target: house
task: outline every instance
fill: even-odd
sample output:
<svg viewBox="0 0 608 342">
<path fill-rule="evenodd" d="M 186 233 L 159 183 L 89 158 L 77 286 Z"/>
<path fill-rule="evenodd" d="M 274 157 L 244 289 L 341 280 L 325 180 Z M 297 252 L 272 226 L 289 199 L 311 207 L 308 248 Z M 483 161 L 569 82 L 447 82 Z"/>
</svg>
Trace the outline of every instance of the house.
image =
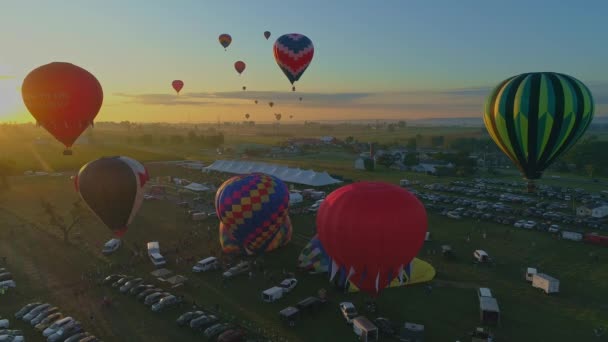
<svg viewBox="0 0 608 342">
<path fill-rule="evenodd" d="M 588 206 L 579 206 L 576 210 L 577 217 L 578 216 L 586 217 L 603 218 L 607 216 L 608 216 L 608 205 L 604 204 L 598 204 L 600 205 Z"/>
</svg>

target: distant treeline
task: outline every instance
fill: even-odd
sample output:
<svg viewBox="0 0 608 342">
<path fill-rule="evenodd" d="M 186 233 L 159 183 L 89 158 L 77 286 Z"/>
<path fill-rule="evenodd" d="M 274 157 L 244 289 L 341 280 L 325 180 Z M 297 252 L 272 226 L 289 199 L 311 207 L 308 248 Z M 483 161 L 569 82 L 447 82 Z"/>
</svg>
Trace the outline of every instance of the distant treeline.
<svg viewBox="0 0 608 342">
<path fill-rule="evenodd" d="M 198 134 L 194 131 L 189 131 L 187 135 L 173 134 L 169 135 L 155 134 L 143 134 L 136 137 L 128 136 L 126 139 L 128 144 L 139 143 L 148 145 L 153 144 L 171 144 L 175 145 L 187 143 L 193 145 L 197 145 L 201 147 L 209 147 L 214 148 L 222 146 L 224 142 L 224 134 L 221 132 L 210 134 Z"/>
</svg>

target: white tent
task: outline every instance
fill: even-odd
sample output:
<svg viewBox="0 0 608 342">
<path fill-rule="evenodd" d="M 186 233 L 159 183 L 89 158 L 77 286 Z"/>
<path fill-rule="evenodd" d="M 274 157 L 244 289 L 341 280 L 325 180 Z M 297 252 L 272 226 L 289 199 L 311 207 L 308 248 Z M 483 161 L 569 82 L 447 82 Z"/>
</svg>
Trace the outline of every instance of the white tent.
<svg viewBox="0 0 608 342">
<path fill-rule="evenodd" d="M 210 189 L 210 188 L 204 185 L 197 183 L 191 183 L 183 188 L 196 192 L 209 191 Z"/>
<path fill-rule="evenodd" d="M 202 170 L 206 172 L 211 171 L 216 171 L 237 174 L 245 174 L 259 172 L 272 175 L 286 182 L 300 184 L 315 186 L 323 186 L 332 184 L 341 183 L 341 181 L 333 178 L 326 172 L 316 172 L 312 170 L 302 170 L 298 168 L 292 168 L 282 165 L 264 163 L 260 162 L 246 161 L 236 161 L 218 160 Z M 209 189 L 206 186 L 204 190 L 193 190 L 196 191 L 205 191 Z"/>
</svg>

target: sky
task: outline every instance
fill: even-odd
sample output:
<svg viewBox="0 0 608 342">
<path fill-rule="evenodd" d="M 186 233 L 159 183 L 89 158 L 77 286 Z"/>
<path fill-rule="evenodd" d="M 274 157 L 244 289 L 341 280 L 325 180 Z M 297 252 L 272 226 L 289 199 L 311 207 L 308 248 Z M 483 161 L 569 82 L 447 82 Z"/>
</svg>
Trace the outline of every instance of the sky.
<svg viewBox="0 0 608 342">
<path fill-rule="evenodd" d="M 180 122 L 206 122 L 242 120 L 247 112 L 255 121 L 271 121 L 277 111 L 296 120 L 407 119 L 438 117 L 481 117 L 485 96 L 502 80 L 520 73 L 534 71 L 556 71 L 574 76 L 589 86 L 595 98 L 598 115 L 608 114 L 608 48 L 605 21 L 608 5 L 605 0 L 589 0 L 581 3 L 546 0 L 475 1 L 469 0 L 418 1 L 400 0 L 370 1 L 357 0 L 261 1 L 220 1 L 202 0 L 160 1 L 138 0 L 70 1 L 22 0 L 3 3 L 0 15 L 0 121 L 32 121 L 19 96 L 21 83 L 30 70 L 53 61 L 72 62 L 96 75 L 104 90 L 104 104 L 95 121 Z M 293 32 L 305 34 L 314 42 L 315 58 L 292 92 L 290 84 L 273 60 L 272 45 L 279 35 Z M 217 40 L 220 33 L 229 33 L 234 39 L 225 52 Z M 178 97 L 171 87 L 173 79 L 182 79 L 186 85 Z M 246 61 L 247 69 L 240 77 L 232 67 L 236 60 Z M 265 30 L 273 33 L 268 41 L 262 36 Z M 276 104 L 272 109 L 267 105 L 271 100 Z"/>
</svg>

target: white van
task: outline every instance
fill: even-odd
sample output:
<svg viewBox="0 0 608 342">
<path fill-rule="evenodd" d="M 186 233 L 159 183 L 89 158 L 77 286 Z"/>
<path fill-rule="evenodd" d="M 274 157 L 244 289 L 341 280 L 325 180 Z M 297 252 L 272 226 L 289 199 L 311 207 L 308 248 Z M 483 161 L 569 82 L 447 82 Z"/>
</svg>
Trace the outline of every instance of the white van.
<svg viewBox="0 0 608 342">
<path fill-rule="evenodd" d="M 166 264 L 166 261 L 164 257 L 160 254 L 159 243 L 157 242 L 148 242 L 147 244 L 148 254 L 150 259 L 155 266 L 161 266 Z"/>
<path fill-rule="evenodd" d="M 121 240 L 119 239 L 113 238 L 105 243 L 102 252 L 105 255 L 109 255 L 115 252 L 121 245 Z"/>
<path fill-rule="evenodd" d="M 374 341 L 378 341 L 379 336 L 379 332 L 377 327 L 364 316 L 360 316 L 353 319 L 353 330 L 356 335 L 359 336 L 358 340 L 363 342 Z"/>
<path fill-rule="evenodd" d="M 196 273 L 203 272 L 211 270 L 215 270 L 219 268 L 219 262 L 216 257 L 209 257 L 199 261 L 193 266 L 192 271 Z"/>
<path fill-rule="evenodd" d="M 191 219 L 194 221 L 200 221 L 205 220 L 208 216 L 206 213 L 202 212 L 193 212 L 191 215 Z"/>
<path fill-rule="evenodd" d="M 274 286 L 276 287 L 274 287 L 270 288 L 262 292 L 262 300 L 265 302 L 273 302 L 281 298 L 282 298 L 284 292 L 283 288 Z"/>
<path fill-rule="evenodd" d="M 488 254 L 483 250 L 475 250 L 473 255 L 475 259 L 479 262 L 489 262 L 490 260 L 490 258 Z"/>
</svg>

